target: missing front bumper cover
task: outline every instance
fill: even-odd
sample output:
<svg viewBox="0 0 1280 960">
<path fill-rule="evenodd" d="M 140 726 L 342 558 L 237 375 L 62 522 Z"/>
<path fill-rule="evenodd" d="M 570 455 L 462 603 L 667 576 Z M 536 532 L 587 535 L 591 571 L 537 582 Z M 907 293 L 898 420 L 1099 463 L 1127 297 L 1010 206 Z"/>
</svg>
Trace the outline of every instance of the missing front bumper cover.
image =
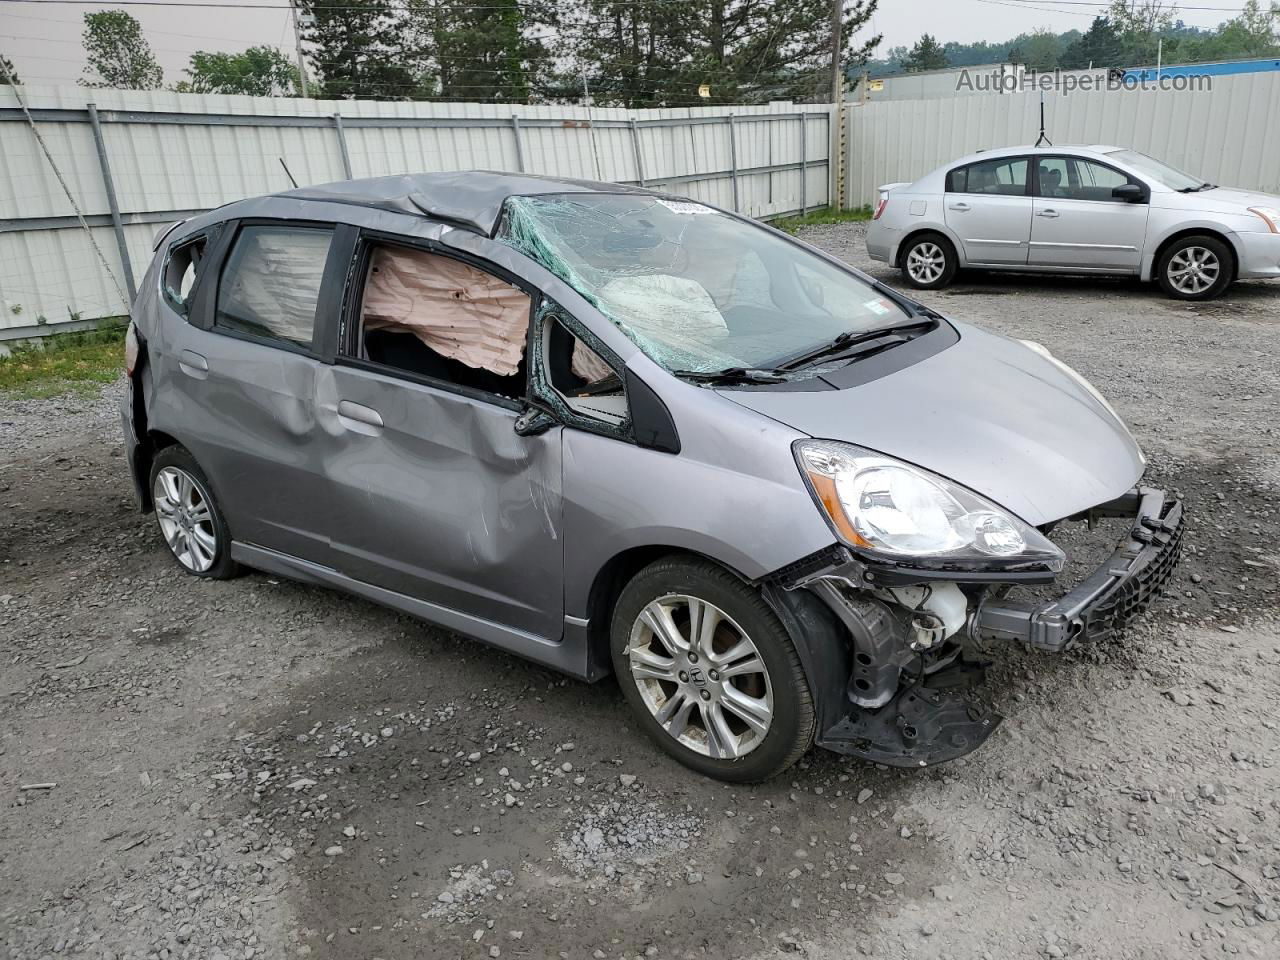
<svg viewBox="0 0 1280 960">
<path fill-rule="evenodd" d="M 1097 570 L 1064 596 L 1049 602 L 1003 601 L 981 603 L 974 616 L 973 631 L 982 638 L 1019 641 L 1045 651 L 1061 652 L 1083 641 L 1098 642 L 1118 631 L 1143 612 L 1168 581 L 1180 557 L 1183 528 L 1181 501 L 1167 499 L 1162 491 L 1142 487 L 1117 500 L 1090 511 L 1092 516 L 1128 516 L 1136 518 L 1128 538 Z"/>
<path fill-rule="evenodd" d="M 827 677 L 828 709 L 817 744 L 837 752 L 893 766 L 918 767 L 952 760 L 973 751 L 987 739 L 1003 719 L 964 698 L 960 689 L 981 681 L 986 664 L 969 658 L 954 642 L 950 658 L 933 654 L 927 667 L 923 656 L 915 671 L 898 619 L 878 614 L 882 605 L 863 592 L 885 579 L 884 573 L 842 547 L 832 547 L 777 572 L 771 580 L 777 594 L 792 591 L 817 598 L 842 627 L 849 650 L 836 659 L 847 658 L 848 686 L 838 693 L 837 678 Z M 1119 630 L 1141 613 L 1169 580 L 1181 554 L 1182 504 L 1155 489 L 1139 488 L 1074 518 L 1129 517 L 1134 521 L 1128 537 L 1094 573 L 1062 597 L 1046 603 L 993 600 L 980 602 L 970 619 L 970 635 L 984 638 L 1016 640 L 1046 651 L 1062 651 L 1083 640 L 1098 641 Z M 978 588 L 1044 579 L 1040 574 L 1010 574 L 1006 572 L 957 578 Z"/>
</svg>

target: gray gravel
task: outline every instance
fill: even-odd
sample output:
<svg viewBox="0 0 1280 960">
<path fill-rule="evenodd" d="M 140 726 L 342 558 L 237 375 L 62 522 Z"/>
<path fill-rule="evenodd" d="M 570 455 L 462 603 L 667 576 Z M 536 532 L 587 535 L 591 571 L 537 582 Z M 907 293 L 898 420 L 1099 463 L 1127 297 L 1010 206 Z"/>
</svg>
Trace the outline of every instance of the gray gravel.
<svg viewBox="0 0 1280 960">
<path fill-rule="evenodd" d="M 1186 559 L 1173 592 L 1121 641 L 1056 659 L 1001 647 L 986 695 L 1009 719 L 980 753 L 937 769 L 905 774 L 814 752 L 779 782 L 748 788 L 719 785 L 678 769 L 640 736 L 611 681 L 588 687 L 353 599 L 259 575 L 213 584 L 182 576 L 146 519 L 134 514 L 117 438 L 114 386 L 98 397 L 0 403 L 0 843 L 0 956 L 101 958 L 758 957 L 801 951 L 820 958 L 1199 958 L 1280 956 L 1280 789 L 1276 706 L 1280 701 L 1280 453 L 1274 428 L 1280 411 L 1280 286 L 1238 284 L 1224 301 L 1191 309 L 1125 282 L 977 277 L 923 300 L 952 315 L 1045 344 L 1096 382 L 1133 426 L 1159 479 L 1185 495 L 1190 513 Z M 859 225 L 813 229 L 806 237 L 864 266 Z"/>
</svg>

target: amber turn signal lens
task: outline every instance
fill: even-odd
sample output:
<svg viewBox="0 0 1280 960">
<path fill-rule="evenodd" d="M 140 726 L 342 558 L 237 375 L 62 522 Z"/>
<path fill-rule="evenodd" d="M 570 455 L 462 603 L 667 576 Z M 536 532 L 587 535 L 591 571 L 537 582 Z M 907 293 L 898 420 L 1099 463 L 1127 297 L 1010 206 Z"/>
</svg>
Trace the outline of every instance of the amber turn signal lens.
<svg viewBox="0 0 1280 960">
<path fill-rule="evenodd" d="M 835 482 L 831 477 L 812 471 L 806 471 L 811 484 L 826 512 L 840 534 L 849 542 L 858 546 L 869 548 L 873 545 L 856 531 L 846 515 L 836 490 Z"/>
</svg>

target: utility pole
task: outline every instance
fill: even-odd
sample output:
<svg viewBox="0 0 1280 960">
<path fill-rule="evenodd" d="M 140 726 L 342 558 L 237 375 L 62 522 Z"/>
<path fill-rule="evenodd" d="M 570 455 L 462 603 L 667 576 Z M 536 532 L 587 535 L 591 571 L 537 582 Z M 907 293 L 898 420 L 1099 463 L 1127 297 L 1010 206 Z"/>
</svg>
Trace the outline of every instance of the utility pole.
<svg viewBox="0 0 1280 960">
<path fill-rule="evenodd" d="M 833 104 L 840 104 L 844 95 L 844 79 L 842 71 L 842 38 L 843 0 L 832 0 L 831 21 L 831 98 Z"/>
<path fill-rule="evenodd" d="M 595 175 L 597 180 L 601 180 L 601 166 L 600 157 L 596 141 L 592 108 L 592 101 L 589 91 L 587 77 L 585 71 L 581 76 L 583 88 L 583 101 L 586 108 L 590 143 L 593 156 Z"/>
<path fill-rule="evenodd" d="M 303 54 L 296 0 L 290 0 L 290 5 L 292 24 L 295 37 L 295 48 L 300 80 L 300 90 L 302 98 L 309 98 L 307 75 Z"/>
</svg>

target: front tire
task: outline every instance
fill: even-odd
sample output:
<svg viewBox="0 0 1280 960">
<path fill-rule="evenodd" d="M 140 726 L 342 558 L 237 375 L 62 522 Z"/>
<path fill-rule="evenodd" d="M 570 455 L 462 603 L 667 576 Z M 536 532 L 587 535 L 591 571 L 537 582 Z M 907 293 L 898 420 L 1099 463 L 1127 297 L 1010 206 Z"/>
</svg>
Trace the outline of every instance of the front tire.
<svg viewBox="0 0 1280 960">
<path fill-rule="evenodd" d="M 198 577 L 213 579 L 230 579 L 241 571 L 230 555 L 231 537 L 225 520 L 212 494 L 208 479 L 189 452 L 177 445 L 164 448 L 154 458 L 150 474 L 150 481 L 158 528 L 172 555 L 185 572 Z"/>
<path fill-rule="evenodd" d="M 902 275 L 907 284 L 918 289 L 939 289 L 950 284 L 957 273 L 958 259 L 954 248 L 948 239 L 938 233 L 924 233 L 911 238 L 903 247 L 899 254 Z"/>
<path fill-rule="evenodd" d="M 627 700 L 644 730 L 668 753 L 690 769 L 714 778 L 735 783 L 767 780 L 789 767 L 810 747 L 814 739 L 815 711 L 805 676 L 791 638 L 759 593 L 723 568 L 701 559 L 673 557 L 654 562 L 637 574 L 624 589 L 614 609 L 611 633 L 613 667 Z"/>
<path fill-rule="evenodd" d="M 1217 238 L 1206 235 L 1194 235 L 1178 239 L 1161 254 L 1157 266 L 1157 277 L 1161 287 L 1169 297 L 1181 300 L 1196 301 L 1212 299 L 1222 294 L 1230 283 L 1234 272 L 1234 258 L 1228 246 Z"/>
</svg>

